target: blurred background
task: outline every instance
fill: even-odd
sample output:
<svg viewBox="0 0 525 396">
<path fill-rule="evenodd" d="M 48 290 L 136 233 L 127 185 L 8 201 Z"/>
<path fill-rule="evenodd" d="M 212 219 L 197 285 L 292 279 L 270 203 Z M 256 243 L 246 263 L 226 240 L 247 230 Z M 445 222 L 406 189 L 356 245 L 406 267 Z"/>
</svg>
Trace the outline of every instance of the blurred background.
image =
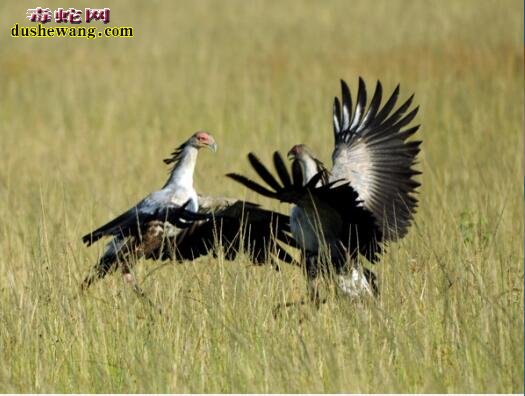
<svg viewBox="0 0 525 396">
<path fill-rule="evenodd" d="M 297 142 L 306 142 L 327 162 L 331 153 L 331 108 L 333 97 L 339 94 L 339 78 L 345 79 L 355 91 L 358 76 L 363 76 L 371 91 L 378 78 L 389 91 L 400 82 L 402 99 L 415 92 L 424 143 L 422 158 L 426 173 L 448 192 L 447 201 L 464 200 L 464 194 L 473 194 L 483 187 L 487 191 L 505 191 L 507 186 L 483 184 L 483 174 L 497 167 L 499 173 L 514 173 L 520 183 L 516 148 L 521 147 L 522 87 L 522 13 L 518 2 L 376 1 L 372 6 L 367 2 L 281 2 L 205 1 L 190 5 L 183 2 L 118 2 L 96 4 L 81 1 L 74 7 L 111 7 L 111 26 L 133 26 L 134 38 L 65 39 L 61 38 L 10 38 L 12 24 L 34 25 L 25 18 L 27 8 L 35 6 L 30 2 L 5 2 L 1 5 L 3 38 L 1 48 L 2 183 L 12 183 L 13 203 L 20 202 L 20 194 L 61 186 L 67 191 L 90 192 L 90 199 L 71 202 L 74 208 L 91 210 L 91 204 L 106 204 L 115 208 L 162 183 L 164 176 L 159 160 L 199 127 L 214 133 L 221 148 L 216 156 L 203 154 L 196 179 L 201 190 L 222 194 L 225 188 L 239 191 L 232 183 L 205 183 L 207 177 L 248 166 L 243 155 L 250 149 L 269 156 L 273 149 L 286 150 Z M 54 9 L 65 5 L 57 1 L 39 4 Z M 108 188 L 115 182 L 120 188 Z"/>
<path fill-rule="evenodd" d="M 69 5 L 58 1 L 8 1 L 0 3 L 0 248 L 0 284 L 5 332 L 22 337 L 12 342 L 3 337 L 0 348 L 17 355 L 9 361 L 14 370 L 0 372 L 7 391 L 112 391 L 477 391 L 523 391 L 523 110 L 523 3 L 515 1 L 301 1 L 105 1 L 76 1 L 74 7 L 111 8 L 110 26 L 133 26 L 134 38 L 11 38 L 12 25 L 35 26 L 25 18 L 27 9 L 39 6 L 55 9 Z M 403 362 L 416 362 L 433 375 L 427 376 L 411 365 L 407 372 L 388 369 L 384 379 L 373 379 L 374 360 L 355 378 L 329 382 L 311 372 L 292 384 L 286 378 L 286 363 L 273 365 L 280 374 L 260 376 L 247 372 L 227 381 L 208 360 L 199 366 L 217 380 L 172 375 L 174 381 L 139 378 L 135 384 L 115 380 L 114 373 L 100 369 L 100 384 L 87 374 L 76 378 L 74 365 L 50 369 L 33 367 L 29 357 L 39 350 L 36 342 L 22 348 L 23 328 L 41 299 L 48 295 L 50 303 L 42 312 L 76 318 L 76 310 L 94 312 L 108 290 L 123 288 L 117 278 L 98 287 L 96 297 L 72 308 L 60 299 L 72 293 L 103 247 L 84 249 L 80 236 L 123 211 L 163 183 L 168 172 L 161 160 L 199 128 L 213 133 L 219 145 L 218 153 L 201 152 L 194 182 L 201 193 L 245 197 L 283 211 L 287 207 L 263 200 L 222 176 L 231 170 L 252 175 L 245 155 L 253 150 L 266 162 L 275 149 L 285 153 L 293 144 L 306 143 L 328 164 L 333 146 L 331 118 L 333 96 L 340 95 L 339 79 L 345 79 L 355 95 L 359 75 L 365 79 L 370 93 L 379 79 L 386 95 L 400 82 L 402 100 L 415 93 L 422 144 L 419 167 L 423 171 L 417 225 L 395 254 L 400 266 L 385 265 L 383 303 L 394 309 L 402 301 L 422 299 L 430 305 L 417 308 L 423 324 L 441 323 L 443 279 L 456 279 L 451 307 L 472 303 L 472 311 L 451 321 L 457 325 L 423 341 L 422 356 L 407 347 Z M 468 359 L 448 344 L 449 332 L 461 334 L 483 328 Z M 215 286 L 212 259 L 198 279 L 212 290 Z M 292 283 L 302 293 L 302 278 L 285 272 L 284 289 Z M 104 354 L 87 342 L 72 355 Z M 164 278 L 150 286 L 159 292 L 175 287 Z M 53 382 L 63 369 L 74 382 Z M 509 306 L 513 313 L 500 315 L 494 306 Z M 69 334 L 68 324 L 60 321 L 56 331 Z M 461 367 L 477 360 L 480 366 L 467 372 Z M 129 344 L 114 347 L 116 361 Z M 410 287 L 402 286 L 408 272 L 414 276 Z M 53 352 L 45 348 L 41 359 L 53 359 Z M 179 270 L 162 269 L 168 280 Z M 409 310 L 392 323 L 404 324 Z M 283 338 L 274 353 L 289 345 Z M 463 294 L 467 290 L 477 290 L 476 298 Z M 46 323 L 46 316 L 40 316 L 35 325 Z M 273 367 L 270 353 L 264 367 Z M 271 270 L 254 283 L 272 276 Z M 242 364 L 251 368 L 249 356 Z M 139 363 L 126 371 L 140 370 Z"/>
</svg>

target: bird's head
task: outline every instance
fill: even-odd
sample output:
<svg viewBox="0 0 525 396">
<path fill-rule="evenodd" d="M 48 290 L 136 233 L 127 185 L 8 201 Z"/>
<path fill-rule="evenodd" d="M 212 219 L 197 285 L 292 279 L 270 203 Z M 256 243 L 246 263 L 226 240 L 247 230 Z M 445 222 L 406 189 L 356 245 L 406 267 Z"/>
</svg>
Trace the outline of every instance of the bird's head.
<svg viewBox="0 0 525 396">
<path fill-rule="evenodd" d="M 207 132 L 203 131 L 198 131 L 189 139 L 188 144 L 198 149 L 203 148 L 207 148 L 216 153 L 217 147 L 217 143 L 216 145 L 215 140 L 212 135 Z"/>
<path fill-rule="evenodd" d="M 164 159 L 164 162 L 167 164 L 177 163 L 185 151 L 189 147 L 199 149 L 206 147 L 215 152 L 217 149 L 217 145 L 212 135 L 204 131 L 198 131 L 191 136 L 187 141 L 174 150 L 169 158 Z"/>
<path fill-rule="evenodd" d="M 295 163 L 296 162 L 299 164 L 303 173 L 304 181 L 305 184 L 319 172 L 323 172 L 323 181 L 327 180 L 328 172 L 322 163 L 322 162 L 317 159 L 314 154 L 305 144 L 299 144 L 292 147 L 287 154 L 287 158 Z"/>
<path fill-rule="evenodd" d="M 310 150 L 306 145 L 302 144 L 297 144 L 299 145 L 294 145 L 289 151 L 287 155 L 287 158 L 292 161 L 295 160 L 304 160 L 308 157 L 311 157 L 312 155 Z"/>
</svg>

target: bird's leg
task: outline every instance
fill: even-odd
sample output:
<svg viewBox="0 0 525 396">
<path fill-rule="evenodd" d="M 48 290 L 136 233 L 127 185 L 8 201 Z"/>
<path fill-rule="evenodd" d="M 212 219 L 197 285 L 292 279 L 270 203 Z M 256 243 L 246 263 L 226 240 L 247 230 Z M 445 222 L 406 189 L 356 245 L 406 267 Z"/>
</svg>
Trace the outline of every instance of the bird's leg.
<svg viewBox="0 0 525 396">
<path fill-rule="evenodd" d="M 135 276 L 132 272 L 131 270 L 131 266 L 126 262 L 122 264 L 122 273 L 123 279 L 125 283 L 131 286 L 132 290 L 140 296 L 142 297 L 146 295 L 145 294 L 139 286 Z"/>
<path fill-rule="evenodd" d="M 106 250 L 95 266 L 90 271 L 83 281 L 80 287 L 81 292 L 85 291 L 96 281 L 105 277 L 109 273 L 116 269 L 118 265 L 117 263 L 121 260 L 121 250 L 126 250 L 125 241 L 115 238 L 106 245 Z"/>
<path fill-rule="evenodd" d="M 320 286 L 324 273 L 325 268 L 322 267 L 321 257 L 316 253 L 306 252 L 305 258 L 306 266 L 306 270 L 308 293 L 309 300 L 318 308 L 327 301 L 325 299 L 320 299 Z"/>
<path fill-rule="evenodd" d="M 80 292 L 84 292 L 97 280 L 101 278 L 100 274 L 96 270 L 96 268 L 91 270 L 90 271 L 86 277 L 85 277 L 80 286 Z"/>
<path fill-rule="evenodd" d="M 319 289 L 321 281 L 319 276 L 314 278 L 309 278 L 308 281 L 308 293 L 309 301 L 314 304 L 316 308 L 319 308 L 321 304 L 322 304 L 326 303 L 326 299 L 321 299 L 320 296 Z"/>
<path fill-rule="evenodd" d="M 363 273 L 364 276 L 371 288 L 372 295 L 376 298 L 379 294 L 379 287 L 377 283 L 377 278 L 376 274 L 372 271 L 368 269 L 363 267 L 362 269 Z"/>
<path fill-rule="evenodd" d="M 306 305 L 310 303 L 313 303 L 316 309 L 319 309 L 322 304 L 326 303 L 326 299 L 321 299 L 320 297 L 318 288 L 319 288 L 320 278 L 316 278 L 314 279 L 308 279 L 308 299 L 302 299 L 298 301 L 287 302 L 283 304 L 279 304 L 274 308 L 273 313 L 274 318 L 277 318 L 280 312 L 284 308 L 288 308 L 298 306 Z"/>
<path fill-rule="evenodd" d="M 134 274 L 133 274 L 131 270 L 131 266 L 127 263 L 129 262 L 124 262 L 122 266 L 122 273 L 124 282 L 131 286 L 133 291 L 141 300 L 146 302 L 150 307 L 160 310 L 146 294 L 139 285 Z"/>
<path fill-rule="evenodd" d="M 333 266 L 333 270 L 331 278 L 335 281 L 336 289 L 351 299 L 358 299 L 364 296 L 372 296 L 375 288 L 375 283 L 370 283 L 375 280 L 375 275 L 370 271 L 362 266 L 358 259 L 350 254 L 344 245 L 340 241 L 335 245 L 331 246 L 330 255 L 330 259 Z"/>
<path fill-rule="evenodd" d="M 375 296 L 377 289 L 375 282 L 375 274 L 369 270 L 360 266 L 358 263 L 353 263 L 346 273 L 339 273 L 336 279 L 338 288 L 343 294 L 351 299 L 358 299 L 367 296 Z"/>
<path fill-rule="evenodd" d="M 326 303 L 326 299 L 321 299 L 320 296 L 319 289 L 322 278 L 319 274 L 319 262 L 317 253 L 306 252 L 305 257 L 305 266 L 307 281 L 307 286 L 308 300 L 302 299 L 298 301 L 290 302 L 282 304 L 278 304 L 274 309 L 274 316 L 276 318 L 281 309 L 296 306 L 306 305 L 308 303 L 313 303 L 318 310 L 321 304 Z"/>
</svg>

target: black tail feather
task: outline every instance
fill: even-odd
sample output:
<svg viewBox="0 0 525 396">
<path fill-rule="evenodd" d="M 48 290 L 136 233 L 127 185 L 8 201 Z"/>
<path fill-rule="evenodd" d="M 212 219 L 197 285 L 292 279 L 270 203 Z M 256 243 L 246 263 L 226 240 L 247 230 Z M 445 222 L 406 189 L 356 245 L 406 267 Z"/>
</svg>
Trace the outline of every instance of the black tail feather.
<svg viewBox="0 0 525 396">
<path fill-rule="evenodd" d="M 279 199 L 276 193 L 267 189 L 259 184 L 241 175 L 233 173 L 228 173 L 226 176 L 242 184 L 246 187 L 252 190 L 257 192 L 262 195 L 270 198 L 274 198 Z"/>
<path fill-rule="evenodd" d="M 337 113 L 339 117 L 340 123 L 340 130 L 344 130 L 349 128 L 351 122 L 350 121 L 352 117 L 352 103 L 351 94 L 348 86 L 344 80 L 341 80 L 342 100 L 342 113 L 338 111 Z M 339 104 L 338 98 L 336 99 L 338 106 Z"/>
<path fill-rule="evenodd" d="M 356 104 L 356 108 L 353 116 L 350 125 L 357 125 L 360 123 L 365 111 L 366 105 L 367 94 L 366 90 L 366 86 L 363 79 L 359 76 L 359 84 L 357 97 Z M 343 107 L 345 106 L 343 103 Z M 351 109 L 348 110 L 351 111 Z"/>
<path fill-rule="evenodd" d="M 373 121 L 371 125 L 375 126 L 377 125 L 381 125 L 386 118 L 390 113 L 395 106 L 396 103 L 398 98 L 400 89 L 400 85 L 398 84 L 388 100 L 387 101 L 383 107 L 379 112 Z"/>
<path fill-rule="evenodd" d="M 288 187 L 292 186 L 292 182 L 291 180 L 284 161 L 280 154 L 276 151 L 273 156 L 274 166 L 279 176 L 284 187 Z"/>
<path fill-rule="evenodd" d="M 372 99 L 370 103 L 369 108 L 367 112 L 363 118 L 362 124 L 359 128 L 360 131 L 367 127 L 370 122 L 374 119 L 380 107 L 382 96 L 382 84 L 377 80 L 376 88 Z"/>
<path fill-rule="evenodd" d="M 248 158 L 250 163 L 259 176 L 271 187 L 275 190 L 279 190 L 281 187 L 279 183 L 269 171 L 253 153 L 249 153 Z"/>
</svg>

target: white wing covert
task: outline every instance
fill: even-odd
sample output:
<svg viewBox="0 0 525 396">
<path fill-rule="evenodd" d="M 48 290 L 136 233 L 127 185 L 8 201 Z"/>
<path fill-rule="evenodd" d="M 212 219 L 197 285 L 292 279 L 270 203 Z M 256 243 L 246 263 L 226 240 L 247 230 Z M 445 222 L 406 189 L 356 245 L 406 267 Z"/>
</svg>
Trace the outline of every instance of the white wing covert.
<svg viewBox="0 0 525 396">
<path fill-rule="evenodd" d="M 335 148 L 332 155 L 333 165 L 330 181 L 343 179 L 348 180 L 357 192 L 363 205 L 374 214 L 376 225 L 382 229 L 384 240 L 395 240 L 405 235 L 413 218 L 418 201 L 414 195 L 419 184 L 413 177 L 421 173 L 411 167 L 415 164 L 421 141 L 406 141 L 418 130 L 419 125 L 404 129 L 416 116 L 418 107 L 407 113 L 413 99 L 413 95 L 395 111 L 393 111 L 399 94 L 399 84 L 381 109 L 382 85 L 378 80 L 374 94 L 367 109 L 367 93 L 364 81 L 359 77 L 359 85 L 355 109 L 353 109 L 350 91 L 346 83 L 341 79 L 342 97 L 342 105 L 337 97 L 334 99 L 333 118 Z"/>
</svg>

